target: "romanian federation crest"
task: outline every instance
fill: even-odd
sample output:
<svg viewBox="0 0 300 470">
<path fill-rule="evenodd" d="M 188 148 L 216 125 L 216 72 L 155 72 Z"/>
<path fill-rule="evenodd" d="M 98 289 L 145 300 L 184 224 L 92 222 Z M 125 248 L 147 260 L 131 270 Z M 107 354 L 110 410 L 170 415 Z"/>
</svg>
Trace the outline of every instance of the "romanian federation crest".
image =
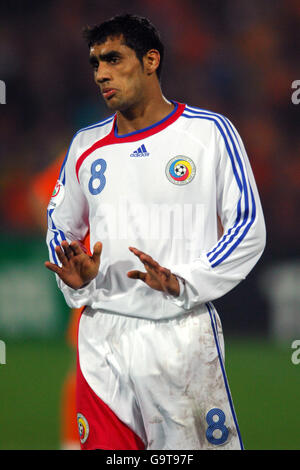
<svg viewBox="0 0 300 470">
<path fill-rule="evenodd" d="M 169 161 L 166 167 L 166 175 L 169 181 L 177 185 L 184 185 L 190 183 L 193 179 L 195 175 L 196 171 L 195 164 L 191 159 L 181 155 L 175 157 Z"/>
<path fill-rule="evenodd" d="M 77 420 L 79 435 L 80 441 L 83 445 L 85 443 L 88 437 L 89 433 L 89 425 L 87 419 L 80 413 L 78 413 L 77 416 Z"/>
</svg>

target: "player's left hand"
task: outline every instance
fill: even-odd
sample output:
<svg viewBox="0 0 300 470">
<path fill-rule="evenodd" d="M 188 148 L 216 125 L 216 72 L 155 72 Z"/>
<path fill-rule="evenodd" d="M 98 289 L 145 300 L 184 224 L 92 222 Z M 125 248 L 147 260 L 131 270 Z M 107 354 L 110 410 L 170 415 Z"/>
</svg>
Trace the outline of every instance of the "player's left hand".
<svg viewBox="0 0 300 470">
<path fill-rule="evenodd" d="M 176 297 L 179 296 L 180 288 L 178 280 L 176 276 L 172 274 L 170 270 L 164 267 L 160 266 L 158 262 L 152 259 L 152 257 L 137 249 L 133 247 L 129 247 L 130 251 L 137 256 L 144 265 L 146 272 L 142 272 L 137 270 L 129 271 L 127 274 L 128 277 L 132 279 L 140 279 L 153 289 L 167 293 Z"/>
</svg>

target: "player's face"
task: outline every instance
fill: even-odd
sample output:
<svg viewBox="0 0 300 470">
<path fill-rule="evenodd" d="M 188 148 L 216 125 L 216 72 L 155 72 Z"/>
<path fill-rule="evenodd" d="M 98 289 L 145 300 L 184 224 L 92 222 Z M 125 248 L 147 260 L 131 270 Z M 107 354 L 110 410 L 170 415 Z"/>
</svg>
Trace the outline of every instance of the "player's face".
<svg viewBox="0 0 300 470">
<path fill-rule="evenodd" d="M 90 49 L 90 61 L 94 71 L 94 78 L 108 107 L 113 110 L 125 111 L 140 103 L 143 99 L 145 84 L 145 74 L 142 65 L 138 59 L 134 50 L 125 45 L 121 38 L 109 38 L 105 43 L 93 45 Z"/>
</svg>

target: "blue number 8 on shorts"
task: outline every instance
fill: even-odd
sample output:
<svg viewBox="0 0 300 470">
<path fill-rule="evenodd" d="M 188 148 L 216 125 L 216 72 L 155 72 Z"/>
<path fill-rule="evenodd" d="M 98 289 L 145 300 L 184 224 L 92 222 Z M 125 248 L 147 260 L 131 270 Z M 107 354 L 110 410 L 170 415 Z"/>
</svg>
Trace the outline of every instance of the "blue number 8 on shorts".
<svg viewBox="0 0 300 470">
<path fill-rule="evenodd" d="M 208 425 L 206 432 L 206 437 L 208 441 L 212 444 L 216 445 L 220 445 L 226 442 L 229 433 L 228 429 L 224 424 L 226 418 L 224 413 L 221 409 L 217 408 L 213 408 L 208 412 L 206 416 L 206 420 Z M 218 430 L 222 434 L 218 437 L 214 437 L 214 431 Z M 219 418 L 215 421 L 214 417 Z"/>
<path fill-rule="evenodd" d="M 92 175 L 89 181 L 89 190 L 92 195 L 96 195 L 100 193 L 104 188 L 106 183 L 106 179 L 104 175 L 107 165 L 105 160 L 101 159 L 97 159 L 92 163 L 91 168 L 91 175 Z M 98 179 L 99 183 L 95 186 L 94 181 L 95 183 Z"/>
</svg>

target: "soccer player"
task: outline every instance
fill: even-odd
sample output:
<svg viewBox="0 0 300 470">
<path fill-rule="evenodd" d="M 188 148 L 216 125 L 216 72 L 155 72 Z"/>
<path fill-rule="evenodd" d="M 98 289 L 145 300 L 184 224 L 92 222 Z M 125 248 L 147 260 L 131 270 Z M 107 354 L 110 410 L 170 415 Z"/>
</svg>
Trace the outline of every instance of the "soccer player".
<svg viewBox="0 0 300 470">
<path fill-rule="evenodd" d="M 48 242 L 50 258 L 45 264 L 53 272 L 69 306 L 75 308 L 86 306 L 81 316 L 78 329 L 77 416 L 82 449 L 190 449 L 242 449 L 243 445 L 224 366 L 224 345 L 221 323 L 212 301 L 223 296 L 245 278 L 261 256 L 265 245 L 265 224 L 256 185 L 241 138 L 232 123 L 222 115 L 167 99 L 162 94 L 160 79 L 164 48 L 156 29 L 147 19 L 131 15 L 120 15 L 85 31 L 95 81 L 106 104 L 113 114 L 103 121 L 80 130 L 75 134 L 61 169 L 56 188 L 48 207 Z M 90 229 L 91 255 L 85 252 L 81 243 Z M 222 234 L 218 229 L 218 218 L 222 225 Z"/>
</svg>

